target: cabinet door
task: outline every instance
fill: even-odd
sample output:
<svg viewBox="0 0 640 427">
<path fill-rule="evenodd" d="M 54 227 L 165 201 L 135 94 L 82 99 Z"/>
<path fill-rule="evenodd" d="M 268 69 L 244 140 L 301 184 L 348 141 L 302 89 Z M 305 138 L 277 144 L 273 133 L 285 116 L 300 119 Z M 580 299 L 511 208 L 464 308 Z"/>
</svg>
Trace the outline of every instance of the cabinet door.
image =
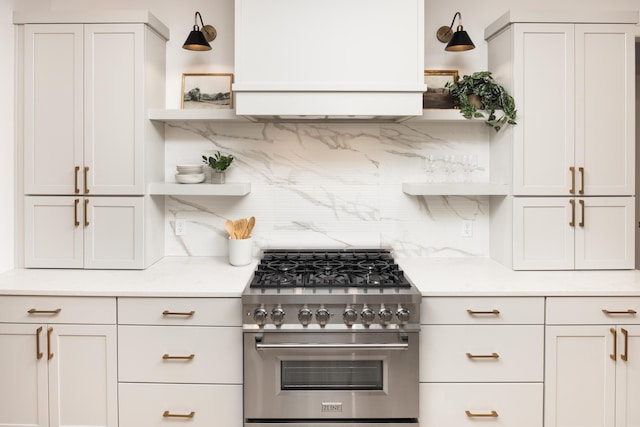
<svg viewBox="0 0 640 427">
<path fill-rule="evenodd" d="M 563 24 L 514 24 L 514 67 L 513 94 L 518 112 L 518 125 L 514 127 L 513 160 L 513 195 L 568 195 L 571 187 L 571 174 L 569 169 L 574 163 L 574 50 L 574 34 L 573 25 Z"/>
<path fill-rule="evenodd" d="M 24 43 L 24 194 L 71 194 L 78 193 L 82 187 L 83 141 L 83 71 L 82 52 L 83 48 L 82 25 L 53 24 L 51 25 L 25 25 Z"/>
<path fill-rule="evenodd" d="M 630 197 L 594 197 L 576 199 L 575 256 L 575 269 L 633 269 L 635 262 L 635 247 L 634 236 L 635 214 L 635 200 Z"/>
<path fill-rule="evenodd" d="M 567 198 L 514 198 L 513 204 L 514 214 L 514 220 L 513 269 L 518 270 L 531 270 L 548 269 L 559 270 L 574 269 L 574 228 L 570 224 L 575 222 L 571 202 L 574 200 Z"/>
<path fill-rule="evenodd" d="M 25 267 L 44 268 L 83 268 L 83 254 L 82 197 L 62 196 L 29 196 L 25 199 Z"/>
<path fill-rule="evenodd" d="M 84 267 L 88 269 L 108 268 L 113 269 L 140 269 L 144 267 L 143 251 L 144 221 L 143 211 L 144 201 L 143 197 L 94 197 L 85 199 L 84 248 Z"/>
<path fill-rule="evenodd" d="M 144 56 L 144 26 L 140 24 L 97 24 L 85 26 L 84 54 L 85 72 L 84 95 L 85 93 L 84 165 L 89 168 L 87 175 L 89 194 L 122 195 L 144 194 L 143 129 L 144 118 L 143 91 Z"/>
<path fill-rule="evenodd" d="M 615 378 L 616 362 L 609 357 L 614 351 L 614 333 L 610 333 L 610 326 L 546 326 L 545 397 L 545 427 L 610 427 L 614 425 L 615 407 Z"/>
<path fill-rule="evenodd" d="M 640 394 L 640 326 L 634 325 L 624 325 L 617 328 L 618 332 L 618 355 L 616 367 L 616 427 L 635 427 L 640 426 Z M 623 354 L 626 358 L 621 358 Z"/>
<path fill-rule="evenodd" d="M 117 372 L 116 325 L 49 325 L 51 344 L 49 366 L 49 391 L 51 427 L 78 426 L 117 427 Z"/>
<path fill-rule="evenodd" d="M 0 427 L 48 427 L 48 417 L 47 362 L 45 343 L 46 331 L 44 325 L 32 324 L 0 324 L 0 389 Z"/>
<path fill-rule="evenodd" d="M 635 175 L 635 116 L 634 111 L 635 95 L 634 82 L 635 70 L 634 55 L 635 43 L 633 26 L 621 25 L 600 25 L 576 25 L 576 104 L 576 166 L 585 168 L 583 173 L 577 173 L 577 185 L 579 189 L 584 179 L 584 195 L 633 195 Z"/>
</svg>

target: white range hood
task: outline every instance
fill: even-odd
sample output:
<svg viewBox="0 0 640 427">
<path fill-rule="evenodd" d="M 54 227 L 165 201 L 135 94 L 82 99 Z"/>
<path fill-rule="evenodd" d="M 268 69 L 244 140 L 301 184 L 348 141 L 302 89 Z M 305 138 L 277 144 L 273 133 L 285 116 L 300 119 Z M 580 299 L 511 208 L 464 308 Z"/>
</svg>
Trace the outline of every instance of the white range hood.
<svg viewBox="0 0 640 427">
<path fill-rule="evenodd" d="M 235 81 L 234 86 L 236 115 L 248 116 L 253 120 L 355 120 L 359 119 L 394 120 L 422 114 L 422 94 L 426 89 L 423 76 L 424 62 L 424 0 L 235 0 Z"/>
</svg>

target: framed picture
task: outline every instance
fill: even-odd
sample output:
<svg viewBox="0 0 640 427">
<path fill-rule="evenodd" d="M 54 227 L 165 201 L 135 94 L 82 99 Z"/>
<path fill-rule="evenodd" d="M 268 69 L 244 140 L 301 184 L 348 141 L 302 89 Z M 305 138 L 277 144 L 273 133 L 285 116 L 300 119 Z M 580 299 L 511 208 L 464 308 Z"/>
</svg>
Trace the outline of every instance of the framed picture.
<svg viewBox="0 0 640 427">
<path fill-rule="evenodd" d="M 233 107 L 232 85 L 233 81 L 233 74 L 182 74 L 182 92 L 181 109 L 229 109 Z"/>
<path fill-rule="evenodd" d="M 423 93 L 423 109 L 450 109 L 454 108 L 453 100 L 449 94 L 449 90 L 445 88 L 445 84 L 449 82 L 453 83 L 458 77 L 458 70 L 424 70 L 424 82 L 427 86 L 427 91 Z"/>
</svg>

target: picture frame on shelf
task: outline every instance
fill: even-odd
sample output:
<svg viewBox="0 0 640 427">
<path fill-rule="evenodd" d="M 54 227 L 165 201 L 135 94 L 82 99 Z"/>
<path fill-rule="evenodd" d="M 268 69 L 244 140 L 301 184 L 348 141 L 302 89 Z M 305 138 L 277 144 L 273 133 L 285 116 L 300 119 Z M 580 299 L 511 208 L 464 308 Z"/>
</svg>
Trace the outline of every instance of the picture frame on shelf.
<svg viewBox="0 0 640 427">
<path fill-rule="evenodd" d="M 233 78 L 233 73 L 182 73 L 181 109 L 233 109 L 233 94 L 232 90 Z"/>
<path fill-rule="evenodd" d="M 450 96 L 449 91 L 445 86 L 447 82 L 455 82 L 458 77 L 458 70 L 424 70 L 424 82 L 427 86 L 427 91 L 423 93 L 423 109 L 454 109 L 454 99 Z"/>
</svg>

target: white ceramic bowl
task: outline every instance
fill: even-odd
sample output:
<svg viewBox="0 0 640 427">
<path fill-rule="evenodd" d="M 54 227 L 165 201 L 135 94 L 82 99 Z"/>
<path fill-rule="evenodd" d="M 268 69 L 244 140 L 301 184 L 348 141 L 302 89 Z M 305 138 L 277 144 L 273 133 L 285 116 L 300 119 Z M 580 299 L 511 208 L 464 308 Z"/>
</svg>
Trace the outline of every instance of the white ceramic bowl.
<svg viewBox="0 0 640 427">
<path fill-rule="evenodd" d="M 180 174 L 180 173 L 175 175 L 175 178 L 178 183 L 189 184 L 202 183 L 205 179 L 205 175 L 204 173 L 192 174 Z"/>
<path fill-rule="evenodd" d="M 179 174 L 198 174 L 202 173 L 203 169 L 202 165 L 177 165 L 176 168 Z"/>
</svg>

